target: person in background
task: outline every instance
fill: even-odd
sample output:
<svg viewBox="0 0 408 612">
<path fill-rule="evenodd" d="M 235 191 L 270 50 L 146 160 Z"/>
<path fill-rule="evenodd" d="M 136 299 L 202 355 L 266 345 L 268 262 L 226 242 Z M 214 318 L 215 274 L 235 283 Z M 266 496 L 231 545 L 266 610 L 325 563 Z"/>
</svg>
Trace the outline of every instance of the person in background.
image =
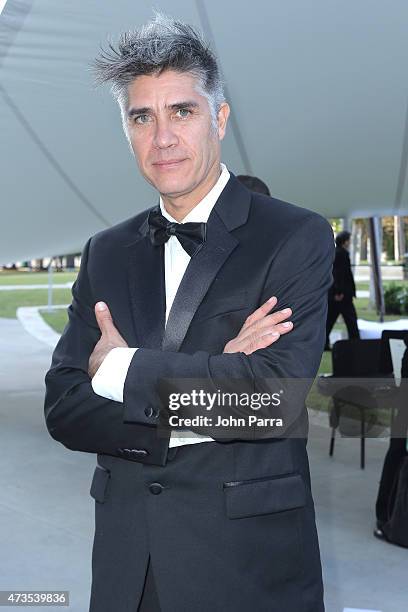
<svg viewBox="0 0 408 612">
<path fill-rule="evenodd" d="M 330 343 L 329 339 L 330 333 L 340 314 L 342 315 L 347 329 L 349 338 L 360 338 L 357 322 L 357 314 L 353 302 L 353 297 L 356 297 L 356 290 L 348 250 L 350 243 L 351 234 L 347 231 L 342 231 L 336 237 L 336 247 L 335 258 L 333 266 L 333 277 L 334 281 L 329 291 L 328 298 L 328 308 L 326 330 L 326 343 L 325 350 L 330 350 Z"/>
<path fill-rule="evenodd" d="M 408 385 L 408 335 L 404 341 L 406 346 L 401 365 L 401 382 L 398 395 L 398 409 L 397 414 L 391 426 L 391 434 L 389 447 L 385 457 L 381 477 L 376 503 L 376 527 L 374 531 L 374 536 L 380 539 L 387 540 L 387 536 L 383 529 L 389 518 L 389 508 L 390 500 L 392 496 L 395 479 L 398 475 L 402 462 L 408 453 L 407 448 L 408 424 L 408 407 L 407 403 Z"/>
<path fill-rule="evenodd" d="M 268 187 L 262 180 L 257 177 L 246 175 L 237 175 L 237 179 L 251 191 L 262 194 L 270 196 L 271 195 Z"/>
</svg>

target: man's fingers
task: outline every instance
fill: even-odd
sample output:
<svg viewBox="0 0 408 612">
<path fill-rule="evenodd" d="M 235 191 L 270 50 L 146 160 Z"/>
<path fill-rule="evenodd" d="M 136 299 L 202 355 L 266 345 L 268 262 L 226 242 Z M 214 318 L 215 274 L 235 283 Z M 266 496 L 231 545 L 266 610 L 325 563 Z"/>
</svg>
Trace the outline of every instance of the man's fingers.
<svg viewBox="0 0 408 612">
<path fill-rule="evenodd" d="M 267 335 L 271 333 L 272 331 L 276 331 L 281 335 L 287 334 L 289 332 L 293 329 L 293 323 L 290 321 L 286 322 L 284 322 L 276 325 L 272 328 L 268 328 L 264 331 L 260 332 L 261 337 L 262 337 L 266 334 Z"/>
<path fill-rule="evenodd" d="M 250 354 L 262 348 L 266 348 L 278 340 L 281 336 L 290 332 L 293 328 L 293 322 L 285 322 L 261 332 L 253 334 L 252 338 L 247 338 L 240 342 L 241 346 L 238 350 L 246 354 Z"/>
<path fill-rule="evenodd" d="M 261 319 L 253 323 L 247 327 L 243 327 L 239 333 L 239 337 L 245 340 L 249 335 L 254 334 L 258 334 L 265 331 L 272 330 L 276 325 L 280 324 L 290 317 L 293 311 L 289 308 L 286 308 L 281 311 L 278 311 L 270 315 L 266 315 Z M 284 325 L 284 328 L 287 327 L 290 329 L 292 328 Z"/>
<path fill-rule="evenodd" d="M 95 306 L 95 315 L 100 329 L 102 334 L 107 334 L 112 331 L 116 329 L 113 323 L 112 317 L 109 310 L 108 305 L 104 302 L 97 302 Z"/>
<path fill-rule="evenodd" d="M 265 317 L 270 310 L 277 304 L 277 300 L 276 296 L 272 296 L 263 304 L 252 313 L 246 320 L 244 324 L 242 329 L 244 329 L 250 325 L 261 319 Z"/>
<path fill-rule="evenodd" d="M 240 351 L 248 355 L 260 349 L 266 348 L 275 342 L 280 339 L 280 333 L 276 330 L 270 330 L 261 336 L 260 335 L 254 336 L 250 341 L 242 342 L 243 345 Z"/>
</svg>

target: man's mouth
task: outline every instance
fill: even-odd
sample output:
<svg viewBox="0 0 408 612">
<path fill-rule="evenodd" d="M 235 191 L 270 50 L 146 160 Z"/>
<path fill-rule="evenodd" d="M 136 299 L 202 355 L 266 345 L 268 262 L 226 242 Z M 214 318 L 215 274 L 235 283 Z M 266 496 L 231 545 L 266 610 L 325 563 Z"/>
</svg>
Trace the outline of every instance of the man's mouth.
<svg viewBox="0 0 408 612">
<path fill-rule="evenodd" d="M 169 160 L 166 160 L 160 161 L 153 163 L 154 164 L 152 165 L 161 170 L 164 170 L 173 168 L 179 166 L 186 159 L 173 159 Z"/>
</svg>

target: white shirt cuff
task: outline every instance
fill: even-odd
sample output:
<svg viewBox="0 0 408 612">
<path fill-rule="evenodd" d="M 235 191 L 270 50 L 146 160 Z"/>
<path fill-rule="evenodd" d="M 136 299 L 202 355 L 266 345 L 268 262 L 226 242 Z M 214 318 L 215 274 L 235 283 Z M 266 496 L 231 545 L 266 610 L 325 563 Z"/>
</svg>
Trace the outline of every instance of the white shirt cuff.
<svg viewBox="0 0 408 612">
<path fill-rule="evenodd" d="M 119 402 L 123 402 L 123 394 L 125 381 L 130 364 L 137 348 L 116 347 L 110 350 L 99 367 L 96 373 L 92 379 L 92 386 L 95 393 L 103 397 Z"/>
</svg>

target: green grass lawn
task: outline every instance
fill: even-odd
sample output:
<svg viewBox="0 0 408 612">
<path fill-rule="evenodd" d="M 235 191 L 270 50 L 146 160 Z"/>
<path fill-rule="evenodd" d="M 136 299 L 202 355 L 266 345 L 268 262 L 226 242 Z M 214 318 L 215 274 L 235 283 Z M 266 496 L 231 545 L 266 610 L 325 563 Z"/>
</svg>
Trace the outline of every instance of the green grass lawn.
<svg viewBox="0 0 408 612">
<path fill-rule="evenodd" d="M 36 284 L 48 284 L 48 272 L 23 271 L 21 272 L 0 270 L 0 285 Z M 52 275 L 53 282 L 57 284 L 61 284 L 74 281 L 77 275 L 77 272 L 58 272 L 54 271 Z M 362 290 L 369 290 L 369 281 L 361 281 L 356 283 L 357 289 Z M 399 284 L 408 284 L 408 280 L 390 281 L 386 279 L 383 283 L 386 287 L 392 282 Z"/>
<path fill-rule="evenodd" d="M 45 289 L 34 289 L 30 290 L 18 289 L 11 291 L 0 291 L 0 317 L 5 318 L 16 318 L 16 311 L 19 306 L 38 306 L 47 304 L 48 298 L 48 291 Z M 53 304 L 66 304 L 70 303 L 72 298 L 70 289 L 55 289 L 53 292 Z"/>
<path fill-rule="evenodd" d="M 32 272 L 0 271 L 0 285 L 15 285 L 32 284 L 30 285 L 39 284 L 48 284 L 48 272 Z M 63 284 L 69 282 L 73 282 L 77 276 L 77 272 L 56 272 L 54 271 L 52 275 L 53 283 L 56 284 Z"/>
<path fill-rule="evenodd" d="M 57 309 L 51 312 L 47 312 L 46 310 L 40 310 L 41 315 L 48 325 L 54 329 L 57 333 L 61 334 L 65 326 L 68 321 L 67 310 L 65 309 Z M 66 302 L 68 304 L 70 300 Z"/>
<path fill-rule="evenodd" d="M 394 283 L 400 285 L 406 285 L 408 284 L 408 280 L 394 280 L 396 281 L 388 280 L 383 280 L 383 286 L 384 288 L 388 287 L 391 283 Z M 364 290 L 368 291 L 370 287 L 370 285 L 368 281 L 358 281 L 360 282 L 356 282 L 356 286 L 357 290 Z"/>
</svg>

